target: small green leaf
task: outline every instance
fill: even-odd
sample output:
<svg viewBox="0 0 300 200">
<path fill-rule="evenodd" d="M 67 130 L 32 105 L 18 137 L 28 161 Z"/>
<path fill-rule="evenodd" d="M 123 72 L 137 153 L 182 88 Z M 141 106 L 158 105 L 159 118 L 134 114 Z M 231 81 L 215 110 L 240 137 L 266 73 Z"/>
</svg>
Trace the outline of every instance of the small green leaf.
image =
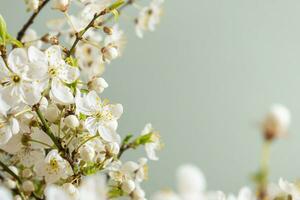
<svg viewBox="0 0 300 200">
<path fill-rule="evenodd" d="M 0 37 L 2 41 L 2 42 L 5 46 L 7 35 L 7 28 L 6 23 L 3 17 L 2 16 L 1 14 L 0 17 Z"/>
<path fill-rule="evenodd" d="M 111 5 L 109 7 L 110 12 L 111 11 L 116 9 L 120 7 L 120 6 L 124 4 L 125 1 L 123 0 L 119 0 L 117 1 Z"/>
<path fill-rule="evenodd" d="M 14 38 L 8 34 L 7 33 L 7 38 L 8 42 L 18 47 L 23 47 L 23 44 L 18 40 Z"/>
<path fill-rule="evenodd" d="M 117 21 L 118 21 L 119 17 L 119 13 L 118 10 L 114 9 L 115 10 L 111 10 L 111 12 L 114 16 L 114 20 Z"/>
<path fill-rule="evenodd" d="M 134 144 L 135 146 L 142 145 L 153 142 L 151 139 L 152 139 L 152 137 L 153 133 L 151 131 L 150 133 L 143 135 L 142 135 L 135 139 Z"/>
</svg>

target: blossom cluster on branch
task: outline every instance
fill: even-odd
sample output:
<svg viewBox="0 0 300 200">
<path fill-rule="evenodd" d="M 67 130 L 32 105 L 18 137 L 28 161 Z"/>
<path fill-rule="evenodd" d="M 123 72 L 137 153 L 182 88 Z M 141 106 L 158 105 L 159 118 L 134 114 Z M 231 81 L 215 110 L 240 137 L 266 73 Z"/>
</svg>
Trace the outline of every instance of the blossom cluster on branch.
<svg viewBox="0 0 300 200">
<path fill-rule="evenodd" d="M 125 197 L 135 200 L 144 200 L 146 196 L 140 184 L 147 178 L 147 159 L 158 160 L 156 152 L 162 147 L 159 133 L 148 123 L 138 136 L 128 135 L 122 138 L 117 132 L 118 120 L 123 112 L 123 105 L 116 103 L 112 103 L 101 94 L 109 85 L 102 77 L 105 67 L 121 55 L 125 44 L 125 34 L 117 24 L 118 19 L 126 6 L 136 7 L 139 12 L 137 16 L 133 21 L 137 36 L 142 37 L 145 31 L 153 31 L 159 22 L 163 0 L 151 0 L 145 5 L 140 5 L 134 0 L 25 0 L 28 12 L 33 13 L 15 38 L 8 31 L 6 22 L 0 14 L 0 168 L 0 200 L 38 200 L 42 199 L 51 200 L 95 200 Z M 48 30 L 40 37 L 31 26 L 35 20 L 47 5 L 61 14 L 63 17 L 47 21 Z M 135 149 L 144 145 L 148 157 L 133 161 L 122 162 L 121 157 L 128 149 Z M 71 13 L 71 7 L 75 7 L 76 15 Z"/>
</svg>

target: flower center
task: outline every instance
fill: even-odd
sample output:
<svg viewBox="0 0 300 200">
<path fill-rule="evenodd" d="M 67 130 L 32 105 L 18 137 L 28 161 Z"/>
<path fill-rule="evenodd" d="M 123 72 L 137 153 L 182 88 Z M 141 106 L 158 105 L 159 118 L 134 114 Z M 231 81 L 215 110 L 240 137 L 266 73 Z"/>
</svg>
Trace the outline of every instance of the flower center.
<svg viewBox="0 0 300 200">
<path fill-rule="evenodd" d="M 56 69 L 52 67 L 53 68 L 50 68 L 48 72 L 49 72 L 50 76 L 55 76 L 57 74 L 57 70 Z"/>
<path fill-rule="evenodd" d="M 50 165 L 52 170 L 57 171 L 59 167 L 58 163 L 56 159 L 51 159 L 50 161 Z"/>
<path fill-rule="evenodd" d="M 14 75 L 13 74 L 12 79 L 14 83 L 19 83 L 21 79 L 18 75 Z"/>
</svg>

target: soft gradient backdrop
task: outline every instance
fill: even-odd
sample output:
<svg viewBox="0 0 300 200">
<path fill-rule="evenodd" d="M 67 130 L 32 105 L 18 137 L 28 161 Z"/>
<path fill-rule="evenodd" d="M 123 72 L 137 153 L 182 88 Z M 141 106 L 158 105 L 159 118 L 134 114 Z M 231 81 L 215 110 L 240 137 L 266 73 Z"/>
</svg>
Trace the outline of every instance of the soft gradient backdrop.
<svg viewBox="0 0 300 200">
<path fill-rule="evenodd" d="M 122 20 L 122 27 L 126 29 L 128 34 L 128 45 L 123 57 L 109 65 L 104 76 L 110 86 L 103 94 L 114 102 L 122 102 L 126 111 L 120 121 L 119 131 L 123 136 L 127 133 L 139 133 L 145 123 L 150 122 L 161 132 L 165 145 L 158 162 L 150 162 L 150 180 L 144 185 L 150 193 L 162 187 L 175 186 L 175 170 L 178 165 L 188 162 L 198 165 L 206 173 L 209 188 L 219 189 L 236 192 L 240 186 L 250 183 L 249 177 L 258 167 L 260 145 L 258 123 L 272 102 L 286 104 L 291 110 L 293 118 L 290 134 L 287 138 L 276 142 L 272 149 L 272 178 L 275 182 L 282 176 L 287 178 L 300 177 L 300 162 L 298 158 L 300 150 L 300 73 L 300 0 L 192 0 L 186 1 L 166 0 L 164 16 L 156 32 L 146 34 L 143 41 L 135 37 L 132 23 Z M 20 0 L 0 0 L 0 12 L 5 18 L 12 33 L 16 33 L 28 16 L 24 11 L 24 3 Z M 48 6 L 34 26 L 41 35 L 46 32 L 43 20 L 56 15 Z M 128 158 L 136 158 L 141 155 L 139 151 Z M 128 15 L 133 16 L 131 10 Z"/>
</svg>

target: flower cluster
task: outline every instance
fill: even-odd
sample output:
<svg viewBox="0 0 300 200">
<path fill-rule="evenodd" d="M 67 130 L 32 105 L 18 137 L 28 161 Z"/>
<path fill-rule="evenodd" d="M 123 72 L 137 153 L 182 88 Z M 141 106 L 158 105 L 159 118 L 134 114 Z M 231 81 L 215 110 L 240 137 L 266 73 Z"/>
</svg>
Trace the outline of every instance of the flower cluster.
<svg viewBox="0 0 300 200">
<path fill-rule="evenodd" d="M 139 37 L 147 30 L 153 31 L 160 19 L 162 0 L 152 0 L 149 4 L 142 7 L 133 0 L 124 1 L 120 0 L 26 0 L 27 10 L 33 14 L 15 38 L 9 34 L 4 20 L 0 15 L 0 168 L 0 200 L 7 200 L 18 199 L 23 200 L 43 199 L 52 200 L 60 199 L 67 200 L 80 200 L 87 199 L 92 200 L 116 198 L 126 196 L 134 200 L 145 200 L 145 194 L 140 184 L 147 178 L 147 159 L 158 160 L 156 153 L 161 147 L 160 135 L 149 123 L 140 134 L 135 137 L 131 135 L 124 136 L 124 140 L 117 132 L 118 120 L 123 114 L 123 105 L 111 103 L 108 99 L 103 98 L 101 93 L 109 86 L 102 76 L 106 65 L 121 55 L 125 44 L 125 34 L 116 23 L 121 11 L 129 5 L 139 9 L 140 13 L 134 22 Z M 54 10 L 62 14 L 63 18 L 49 20 L 47 24 L 50 30 L 40 37 L 30 26 L 48 2 Z M 148 158 L 141 158 L 136 162 L 130 161 L 122 162 L 121 157 L 128 149 L 134 149 L 144 145 Z M 77 7 L 76 15 L 69 14 L 72 6 Z"/>
</svg>

